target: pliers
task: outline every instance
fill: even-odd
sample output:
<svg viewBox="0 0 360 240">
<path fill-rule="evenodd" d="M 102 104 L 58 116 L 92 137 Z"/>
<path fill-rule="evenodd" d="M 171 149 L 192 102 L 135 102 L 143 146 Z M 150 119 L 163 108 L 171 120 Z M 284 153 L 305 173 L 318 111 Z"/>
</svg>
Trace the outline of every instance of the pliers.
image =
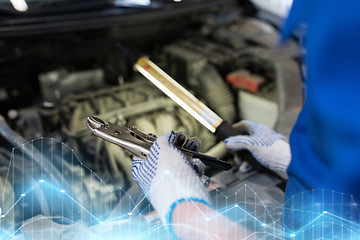
<svg viewBox="0 0 360 240">
<path fill-rule="evenodd" d="M 94 135 L 119 146 L 124 148 L 132 153 L 137 157 L 145 160 L 150 151 L 152 145 L 156 139 L 153 135 L 144 133 L 136 128 L 132 126 L 127 127 L 114 124 L 94 116 L 87 117 L 87 126 Z M 228 170 L 232 167 L 230 163 L 205 154 L 189 150 L 181 147 L 176 147 L 186 156 L 190 158 L 199 158 L 205 165 L 216 168 L 224 170 Z"/>
</svg>

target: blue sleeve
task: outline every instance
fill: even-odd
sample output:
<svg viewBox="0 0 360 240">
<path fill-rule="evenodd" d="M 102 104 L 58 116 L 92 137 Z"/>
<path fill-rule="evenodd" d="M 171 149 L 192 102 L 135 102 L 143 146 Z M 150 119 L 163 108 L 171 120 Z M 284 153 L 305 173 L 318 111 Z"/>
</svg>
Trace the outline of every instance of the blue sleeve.
<svg viewBox="0 0 360 240">
<path fill-rule="evenodd" d="M 358 214 L 350 214 L 347 208 L 354 201 L 360 203 L 360 1 L 310 0 L 295 0 L 288 19 L 284 26 L 283 37 L 288 37 L 290 32 L 300 23 L 306 25 L 305 42 L 307 74 L 307 94 L 304 107 L 298 118 L 290 137 L 292 160 L 288 170 L 289 179 L 286 191 L 286 208 L 314 210 L 314 205 L 319 206 L 318 212 L 330 210 L 334 213 L 353 220 L 359 218 Z M 284 216 L 285 223 L 289 228 L 298 229 L 308 220 L 304 214 L 300 216 L 298 212 L 285 211 Z M 305 220 L 300 223 L 295 222 L 300 219 Z"/>
</svg>

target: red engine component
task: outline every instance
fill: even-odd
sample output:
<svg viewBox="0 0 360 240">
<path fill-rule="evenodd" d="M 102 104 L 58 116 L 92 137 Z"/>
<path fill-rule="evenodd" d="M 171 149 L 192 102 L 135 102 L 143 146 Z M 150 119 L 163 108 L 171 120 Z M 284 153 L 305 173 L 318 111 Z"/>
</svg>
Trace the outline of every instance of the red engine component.
<svg viewBox="0 0 360 240">
<path fill-rule="evenodd" d="M 258 92 L 261 85 L 265 83 L 265 79 L 263 77 L 253 74 L 252 74 L 248 71 L 243 69 L 239 69 L 241 70 L 238 70 L 228 74 L 226 78 L 227 82 L 231 84 L 233 88 L 239 89 L 244 89 L 254 93 Z"/>
</svg>

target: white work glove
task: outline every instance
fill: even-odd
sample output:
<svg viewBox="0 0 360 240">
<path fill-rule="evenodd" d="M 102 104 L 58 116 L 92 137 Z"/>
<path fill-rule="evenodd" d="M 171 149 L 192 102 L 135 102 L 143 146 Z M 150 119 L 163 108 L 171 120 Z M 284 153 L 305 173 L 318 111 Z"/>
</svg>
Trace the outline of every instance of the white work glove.
<svg viewBox="0 0 360 240">
<path fill-rule="evenodd" d="M 133 177 L 153 206 L 164 224 L 170 224 L 172 212 L 176 205 L 185 201 L 195 201 L 204 203 L 210 206 L 210 199 L 207 191 L 199 177 L 204 171 L 204 164 L 198 159 L 187 159 L 183 153 L 174 146 L 182 145 L 186 139 L 184 134 L 180 133 L 172 132 L 171 133 L 158 137 L 152 146 L 146 160 L 145 161 L 135 157 L 133 159 Z M 190 138 L 183 147 L 197 152 L 200 149 L 201 143 L 199 139 L 195 138 Z"/>
<path fill-rule="evenodd" d="M 247 133 L 250 135 L 238 135 L 225 139 L 225 146 L 232 151 L 236 151 L 245 149 L 252 153 L 255 159 L 264 166 L 272 170 L 285 179 L 288 179 L 287 172 L 287 168 L 291 160 L 291 153 L 289 144 L 286 137 L 276 132 L 266 125 L 252 121 L 245 120 L 233 126 L 235 128 Z M 250 167 L 247 162 L 243 162 L 240 167 L 240 171 L 246 172 Z"/>
</svg>

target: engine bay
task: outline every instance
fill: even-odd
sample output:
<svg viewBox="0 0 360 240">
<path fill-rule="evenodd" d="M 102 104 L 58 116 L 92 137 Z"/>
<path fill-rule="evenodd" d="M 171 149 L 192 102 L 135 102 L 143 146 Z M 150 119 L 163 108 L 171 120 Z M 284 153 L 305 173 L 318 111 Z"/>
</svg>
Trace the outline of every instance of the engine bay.
<svg viewBox="0 0 360 240">
<path fill-rule="evenodd" d="M 207 168 L 205 174 L 210 180 L 209 190 L 216 209 L 223 209 L 232 204 L 255 202 L 259 204 L 245 204 L 245 209 L 280 225 L 281 207 L 283 203 L 285 180 L 263 169 L 248 171 L 241 170 L 241 162 L 233 158 L 220 140 L 147 80 L 134 70 L 118 47 L 120 42 L 147 55 L 159 66 L 221 117 L 231 124 L 246 119 L 262 122 L 288 137 L 303 103 L 301 63 L 299 46 L 295 40 L 290 41 L 280 48 L 278 43 L 279 33 L 275 26 L 258 17 L 253 7 L 228 1 L 227 3 L 192 12 L 187 15 L 177 14 L 159 17 L 156 12 L 146 25 L 134 18 L 133 25 L 110 24 L 103 28 L 5 37 L 0 40 L 1 62 L 0 106 L 1 112 L 0 186 L 1 228 L 4 239 L 52 239 L 112 239 L 116 236 L 126 239 L 153 239 L 155 235 L 164 239 L 170 238 L 156 216 L 152 207 L 132 178 L 132 155 L 127 151 L 92 135 L 85 125 L 88 116 L 94 115 L 113 123 L 124 126 L 133 126 L 145 132 L 160 135 L 173 130 L 183 131 L 188 137 L 196 136 L 202 140 L 202 152 L 232 163 L 232 169 L 228 171 Z"/>
</svg>

